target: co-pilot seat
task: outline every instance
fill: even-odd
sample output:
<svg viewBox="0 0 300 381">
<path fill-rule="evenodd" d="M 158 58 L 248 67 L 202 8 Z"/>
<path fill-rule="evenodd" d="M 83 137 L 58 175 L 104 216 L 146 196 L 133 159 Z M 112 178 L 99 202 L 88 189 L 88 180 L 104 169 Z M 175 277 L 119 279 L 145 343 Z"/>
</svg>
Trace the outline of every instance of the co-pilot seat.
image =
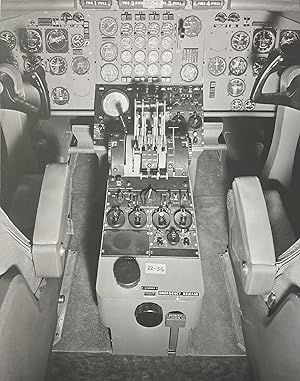
<svg viewBox="0 0 300 381">
<path fill-rule="evenodd" d="M 232 189 L 228 192 L 227 202 L 229 221 L 229 250 L 237 287 L 240 305 L 242 326 L 247 350 L 248 361 L 254 380 L 258 381 L 267 380 L 279 381 L 286 379 L 290 381 L 299 380 L 300 367 L 299 362 L 300 340 L 300 305 L 299 301 L 300 291 L 300 241 L 296 235 L 286 209 L 285 202 L 286 198 L 271 187 L 272 182 L 264 180 L 264 188 L 269 190 L 263 190 L 260 180 L 256 177 L 240 177 L 233 180 Z M 292 195 L 296 190 L 297 179 L 299 179 L 299 152 L 296 151 L 294 165 L 290 164 L 288 152 L 287 158 L 277 150 L 270 173 L 278 173 L 276 184 L 280 183 L 282 189 L 287 183 L 291 186 L 284 189 L 288 200 L 292 200 Z M 299 96 L 299 67 L 293 67 L 289 72 L 295 71 L 296 75 L 287 91 L 282 91 L 278 96 L 271 94 L 262 99 L 266 104 L 268 101 L 289 107 L 284 110 L 279 108 L 277 112 L 290 113 L 300 109 Z M 285 165 L 291 168 L 292 178 L 286 181 L 286 174 L 283 169 Z M 280 60 L 280 55 L 274 52 L 270 62 Z M 275 138 L 279 128 L 284 131 L 285 126 L 275 126 Z M 297 119 L 295 119 L 292 129 L 297 128 Z M 281 147 L 286 142 L 278 142 L 277 147 Z M 293 208 L 298 208 L 296 203 Z M 289 91 L 293 87 L 295 91 Z"/>
<path fill-rule="evenodd" d="M 21 84 L 21 77 L 17 70 L 7 65 L 0 65 L 0 79 L 2 87 L 0 116 L 1 138 L 1 196 L 0 219 L 0 337 L 0 380 L 39 380 L 43 379 L 52 343 L 57 317 L 57 302 L 69 239 L 68 225 L 70 214 L 70 172 L 68 164 L 48 164 L 42 174 L 37 169 L 37 163 L 34 157 L 27 116 L 21 102 L 22 112 L 18 111 L 18 103 L 8 105 L 6 95 L 12 89 L 7 86 L 14 81 L 16 87 Z M 8 109 L 10 105 L 13 109 Z"/>
</svg>

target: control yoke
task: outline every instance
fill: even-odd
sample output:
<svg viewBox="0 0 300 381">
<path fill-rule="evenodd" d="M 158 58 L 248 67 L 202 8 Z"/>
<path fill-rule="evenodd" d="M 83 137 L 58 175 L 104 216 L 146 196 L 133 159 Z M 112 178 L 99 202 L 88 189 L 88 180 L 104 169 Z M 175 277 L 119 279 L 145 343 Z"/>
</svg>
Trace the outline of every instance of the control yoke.
<svg viewBox="0 0 300 381">
<path fill-rule="evenodd" d="M 36 106 L 24 99 L 23 95 L 16 90 L 18 80 L 19 72 L 10 65 L 0 65 L 0 94 L 3 94 L 3 99 L 1 99 L 2 107 L 17 110 L 33 116 L 37 115 L 41 119 L 49 119 L 50 115 L 50 102 L 49 93 L 45 78 L 45 73 L 43 68 L 39 66 L 36 70 L 25 74 L 25 79 L 38 91 L 40 99 L 40 107 Z"/>
<path fill-rule="evenodd" d="M 281 105 L 300 110 L 300 75 L 295 76 L 285 91 L 274 93 L 263 93 L 262 91 L 265 84 L 270 75 L 275 72 L 281 73 L 286 69 L 291 66 L 300 64 L 300 58 L 298 53 L 300 47 L 298 41 L 289 45 L 281 52 L 274 48 L 270 53 L 265 64 L 264 65 L 255 82 L 250 97 L 250 99 L 256 103 Z"/>
</svg>

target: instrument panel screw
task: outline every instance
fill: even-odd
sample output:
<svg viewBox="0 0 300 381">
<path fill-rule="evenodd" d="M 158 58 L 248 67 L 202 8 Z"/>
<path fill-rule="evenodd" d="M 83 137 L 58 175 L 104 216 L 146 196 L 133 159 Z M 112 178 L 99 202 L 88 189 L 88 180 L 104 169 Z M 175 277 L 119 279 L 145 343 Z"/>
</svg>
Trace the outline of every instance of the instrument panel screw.
<svg viewBox="0 0 300 381">
<path fill-rule="evenodd" d="M 246 276 L 248 272 L 248 267 L 246 262 L 243 262 L 242 267 L 242 273 Z"/>
</svg>

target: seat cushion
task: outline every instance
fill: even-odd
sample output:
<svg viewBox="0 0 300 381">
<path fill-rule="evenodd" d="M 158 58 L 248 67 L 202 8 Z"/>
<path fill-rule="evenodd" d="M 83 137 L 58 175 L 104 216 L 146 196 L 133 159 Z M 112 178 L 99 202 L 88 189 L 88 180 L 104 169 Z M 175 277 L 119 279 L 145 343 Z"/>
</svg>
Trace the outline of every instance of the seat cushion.
<svg viewBox="0 0 300 381">
<path fill-rule="evenodd" d="M 278 192 L 274 190 L 270 190 L 268 191 L 264 191 L 264 195 L 265 199 L 270 222 L 273 237 L 276 259 L 296 241 L 296 237 L 289 220 L 282 201 L 280 196 Z"/>
<path fill-rule="evenodd" d="M 43 178 L 43 174 L 25 174 L 22 178 L 13 196 L 9 209 L 8 214 L 11 220 L 16 226 L 25 236 L 31 240 L 32 238 L 35 220 L 36 216 L 40 193 Z"/>
</svg>

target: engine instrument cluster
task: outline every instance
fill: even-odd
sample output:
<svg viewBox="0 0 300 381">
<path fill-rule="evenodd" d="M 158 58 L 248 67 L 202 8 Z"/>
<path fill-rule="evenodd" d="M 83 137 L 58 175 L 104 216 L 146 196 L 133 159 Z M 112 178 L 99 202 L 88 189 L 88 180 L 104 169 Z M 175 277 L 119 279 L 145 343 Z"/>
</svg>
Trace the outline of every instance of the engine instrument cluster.
<svg viewBox="0 0 300 381">
<path fill-rule="evenodd" d="M 248 100 L 254 82 L 270 51 L 275 47 L 280 49 L 300 38 L 300 33 L 296 23 L 282 17 L 278 18 L 277 26 L 266 23 L 269 12 L 208 10 L 201 9 L 193 1 L 193 9 L 188 9 L 186 4 L 180 3 L 160 9 L 142 8 L 136 2 L 132 5 L 119 1 L 118 4 L 111 3 L 99 10 L 85 10 L 73 12 L 35 12 L 0 22 L 1 62 L 10 62 L 22 71 L 29 72 L 41 65 L 45 68 L 47 81 L 51 96 L 51 108 L 55 110 L 93 110 L 95 98 L 95 85 L 112 85 L 117 87 L 126 84 L 146 83 L 164 86 L 201 86 L 203 90 L 203 108 L 205 112 L 218 111 L 263 111 L 272 110 L 272 106 L 264 105 L 254 105 Z M 271 76 L 266 85 L 266 91 L 277 91 L 279 85 L 277 76 Z"/>
</svg>

